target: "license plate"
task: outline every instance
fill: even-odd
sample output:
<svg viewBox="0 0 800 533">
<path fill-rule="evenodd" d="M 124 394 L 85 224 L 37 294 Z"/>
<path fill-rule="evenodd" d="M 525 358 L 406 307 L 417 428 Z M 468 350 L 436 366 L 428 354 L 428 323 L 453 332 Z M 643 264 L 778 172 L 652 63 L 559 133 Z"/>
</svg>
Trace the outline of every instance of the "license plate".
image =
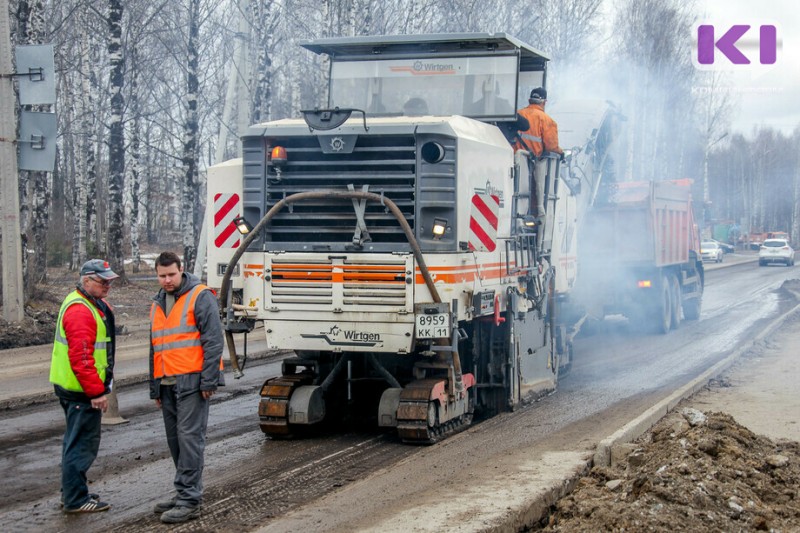
<svg viewBox="0 0 800 533">
<path fill-rule="evenodd" d="M 420 314 L 416 315 L 416 336 L 418 339 L 439 338 L 446 338 L 450 336 L 450 318 L 448 313 L 438 313 L 434 314 Z"/>
</svg>

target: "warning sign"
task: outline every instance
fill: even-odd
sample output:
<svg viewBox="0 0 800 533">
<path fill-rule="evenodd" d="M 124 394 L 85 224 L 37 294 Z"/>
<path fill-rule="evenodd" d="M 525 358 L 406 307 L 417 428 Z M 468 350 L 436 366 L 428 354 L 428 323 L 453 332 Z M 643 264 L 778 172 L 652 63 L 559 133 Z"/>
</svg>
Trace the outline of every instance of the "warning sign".
<svg viewBox="0 0 800 533">
<path fill-rule="evenodd" d="M 471 250 L 480 251 L 494 251 L 496 247 L 499 207 L 500 201 L 497 195 L 475 194 L 472 198 L 472 202 L 470 221 L 470 229 L 469 246 Z"/>
<path fill-rule="evenodd" d="M 235 248 L 239 246 L 240 242 L 240 235 L 234 223 L 234 219 L 239 215 L 240 209 L 240 199 L 239 195 L 234 193 L 230 194 L 219 193 L 214 196 L 214 240 L 216 248 Z"/>
</svg>

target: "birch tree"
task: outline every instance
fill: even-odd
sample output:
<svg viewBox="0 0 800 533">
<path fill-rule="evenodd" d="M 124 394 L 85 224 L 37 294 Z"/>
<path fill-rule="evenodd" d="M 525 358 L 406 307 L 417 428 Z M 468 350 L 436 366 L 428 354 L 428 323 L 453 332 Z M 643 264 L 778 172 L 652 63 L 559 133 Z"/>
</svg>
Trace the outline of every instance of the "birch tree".
<svg viewBox="0 0 800 533">
<path fill-rule="evenodd" d="M 110 92 L 111 111 L 109 133 L 109 225 L 107 247 L 108 258 L 124 283 L 126 280 L 124 261 L 124 179 L 125 175 L 124 102 L 123 90 L 124 86 L 125 59 L 123 54 L 122 39 L 123 5 L 122 0 L 108 0 L 108 56 L 111 69 L 110 76 Z"/>
<path fill-rule="evenodd" d="M 181 231 L 183 238 L 184 262 L 186 271 L 193 270 L 197 252 L 195 228 L 199 227 L 197 223 L 197 208 L 200 203 L 198 184 L 197 150 L 198 144 L 198 116 L 197 109 L 199 84 L 198 79 L 198 42 L 200 19 L 199 20 L 200 0 L 188 0 L 188 30 L 186 76 L 187 91 L 185 105 L 184 134 L 182 159 L 184 178 L 182 193 L 182 206 Z"/>
<path fill-rule="evenodd" d="M 91 82 L 91 70 L 92 60 L 89 42 L 90 38 L 87 26 L 84 24 L 79 30 L 80 35 L 79 50 L 80 93 L 77 97 L 79 114 L 78 122 L 77 151 L 78 162 L 74 179 L 73 210 L 73 243 L 71 264 L 73 269 L 78 268 L 87 258 L 87 242 L 89 235 L 90 203 L 94 207 L 94 199 L 89 194 L 89 184 L 96 182 L 95 154 L 96 144 L 95 125 L 93 119 L 93 88 Z"/>
<path fill-rule="evenodd" d="M 32 265 L 28 260 L 28 253 L 23 253 L 23 275 L 26 295 L 32 294 L 37 283 L 47 279 L 47 249 L 51 191 L 51 173 L 38 171 L 32 172 L 22 171 L 20 182 L 20 218 L 23 237 L 23 252 L 33 248 Z M 41 0 L 35 0 L 31 2 L 21 2 L 18 11 L 20 33 L 17 35 L 25 45 L 41 44 L 47 41 L 48 30 L 45 20 L 45 7 Z M 34 106 L 26 106 L 27 110 L 35 112 L 50 112 L 52 105 L 38 105 Z"/>
<path fill-rule="evenodd" d="M 130 233 L 132 264 L 132 271 L 138 274 L 141 257 L 139 238 L 140 178 L 141 174 L 140 163 L 140 157 L 141 115 L 138 79 L 139 79 L 138 56 L 136 44 L 132 44 L 130 51 L 131 74 L 130 85 L 130 113 L 132 117 L 130 131 L 130 146 L 129 150 L 130 160 L 128 180 L 131 200 L 130 207 Z"/>
<path fill-rule="evenodd" d="M 251 118 L 254 123 L 270 120 L 271 116 L 273 74 L 272 69 L 272 56 L 275 52 L 274 41 L 274 36 L 279 20 L 277 13 L 277 7 L 272 0 L 251 0 L 250 5 L 252 12 L 252 50 L 254 55 L 253 82 L 252 80 L 253 94 L 251 102 Z"/>
</svg>

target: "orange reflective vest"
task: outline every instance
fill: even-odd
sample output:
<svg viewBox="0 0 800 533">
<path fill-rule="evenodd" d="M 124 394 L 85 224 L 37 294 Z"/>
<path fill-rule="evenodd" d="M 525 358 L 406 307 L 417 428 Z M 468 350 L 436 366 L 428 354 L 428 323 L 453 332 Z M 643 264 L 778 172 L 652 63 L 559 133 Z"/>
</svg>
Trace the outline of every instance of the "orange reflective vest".
<svg viewBox="0 0 800 533">
<path fill-rule="evenodd" d="M 197 327 L 194 311 L 196 299 L 203 290 L 210 289 L 204 285 L 197 285 L 177 298 L 168 316 L 156 302 L 152 304 L 150 316 L 151 324 L 151 341 L 154 353 L 153 362 L 153 368 L 154 378 L 201 372 L 203 368 L 204 355 L 201 343 L 201 333 Z M 220 371 L 224 364 L 220 361 Z"/>
<path fill-rule="evenodd" d="M 530 125 L 528 130 L 520 133 L 516 148 L 529 151 L 537 157 L 541 157 L 544 150 L 557 153 L 562 155 L 563 151 L 559 146 L 558 135 L 558 130 L 556 122 L 544 112 L 543 106 L 538 104 L 532 104 L 518 111 L 518 113 L 528 120 Z"/>
</svg>

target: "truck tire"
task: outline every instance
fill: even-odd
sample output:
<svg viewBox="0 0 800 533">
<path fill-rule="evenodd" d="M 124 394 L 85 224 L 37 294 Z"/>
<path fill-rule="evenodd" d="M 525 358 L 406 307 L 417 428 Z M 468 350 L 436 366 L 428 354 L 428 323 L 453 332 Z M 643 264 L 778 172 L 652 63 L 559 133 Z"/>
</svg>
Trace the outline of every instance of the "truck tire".
<svg viewBox="0 0 800 533">
<path fill-rule="evenodd" d="M 672 324 L 672 299 L 672 286 L 669 280 L 666 276 L 662 276 L 657 293 L 654 295 L 656 300 L 652 304 L 651 322 L 654 332 L 660 334 L 665 334 L 670 331 Z"/>
<path fill-rule="evenodd" d="M 682 293 L 678 279 L 676 276 L 670 276 L 669 278 L 672 291 L 671 293 L 672 297 L 671 299 L 672 303 L 671 308 L 671 329 L 678 329 L 681 323 Z"/>
<path fill-rule="evenodd" d="M 684 317 L 687 320 L 698 320 L 700 315 L 702 301 L 701 297 L 694 297 L 685 300 L 682 305 Z"/>
</svg>

